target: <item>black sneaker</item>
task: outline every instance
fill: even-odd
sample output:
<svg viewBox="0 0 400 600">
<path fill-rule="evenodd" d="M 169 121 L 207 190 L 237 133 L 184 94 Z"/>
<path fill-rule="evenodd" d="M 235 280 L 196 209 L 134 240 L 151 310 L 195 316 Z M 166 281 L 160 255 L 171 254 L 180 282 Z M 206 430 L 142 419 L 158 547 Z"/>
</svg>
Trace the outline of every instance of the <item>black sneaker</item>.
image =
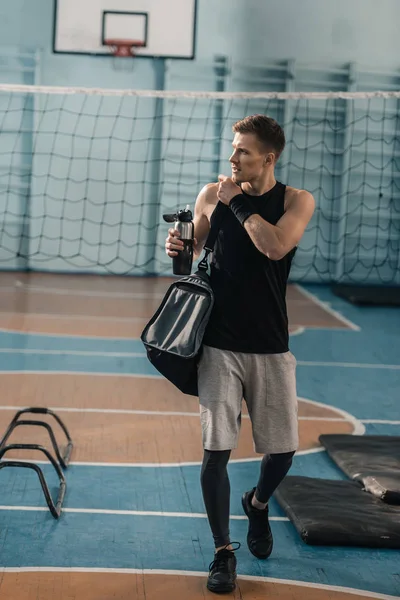
<svg viewBox="0 0 400 600">
<path fill-rule="evenodd" d="M 252 490 L 243 494 L 242 499 L 242 505 L 245 513 L 249 519 L 249 525 L 247 539 L 248 548 L 253 555 L 260 559 L 267 559 L 271 554 L 273 546 L 273 539 L 268 517 L 268 505 L 264 510 L 260 510 L 252 506 L 251 502 L 255 491 L 255 487 Z"/>
<path fill-rule="evenodd" d="M 207 589 L 215 593 L 228 593 L 233 591 L 236 587 L 236 567 L 237 561 L 233 551 L 226 548 L 223 548 L 216 553 L 214 558 L 209 567 L 209 574 L 207 582 Z M 240 543 L 234 543 L 237 547 L 233 549 L 237 551 L 240 547 Z"/>
</svg>

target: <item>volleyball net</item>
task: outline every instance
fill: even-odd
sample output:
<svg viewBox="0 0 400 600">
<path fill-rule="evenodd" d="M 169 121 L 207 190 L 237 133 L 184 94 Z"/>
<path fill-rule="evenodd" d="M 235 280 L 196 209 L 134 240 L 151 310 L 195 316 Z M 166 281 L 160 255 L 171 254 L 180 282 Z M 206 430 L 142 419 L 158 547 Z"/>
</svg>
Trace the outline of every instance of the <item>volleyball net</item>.
<svg viewBox="0 0 400 600">
<path fill-rule="evenodd" d="M 400 284 L 400 153 L 399 92 L 343 93 L 277 93 L 181 92 L 38 87 L 0 84 L 0 269 L 16 269 L 144 275 L 169 275 L 172 263 L 163 250 L 167 227 L 161 215 L 189 205 L 193 208 L 197 194 L 206 183 L 216 181 L 219 173 L 229 175 L 233 123 L 247 115 L 262 113 L 274 118 L 284 127 L 287 145 L 277 165 L 276 177 L 284 183 L 310 191 L 316 199 L 316 211 L 300 244 L 292 270 L 291 280 L 305 281 Z"/>
</svg>

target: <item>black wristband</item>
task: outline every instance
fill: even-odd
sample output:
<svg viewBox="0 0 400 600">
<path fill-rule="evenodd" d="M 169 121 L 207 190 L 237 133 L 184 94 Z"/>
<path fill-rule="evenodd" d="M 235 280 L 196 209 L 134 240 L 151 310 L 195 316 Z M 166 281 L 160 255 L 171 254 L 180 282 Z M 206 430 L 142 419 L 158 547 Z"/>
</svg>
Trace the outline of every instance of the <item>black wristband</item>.
<svg viewBox="0 0 400 600">
<path fill-rule="evenodd" d="M 245 222 L 252 214 L 257 214 L 246 197 L 242 194 L 238 194 L 229 202 L 229 207 L 232 211 L 243 227 Z"/>
</svg>

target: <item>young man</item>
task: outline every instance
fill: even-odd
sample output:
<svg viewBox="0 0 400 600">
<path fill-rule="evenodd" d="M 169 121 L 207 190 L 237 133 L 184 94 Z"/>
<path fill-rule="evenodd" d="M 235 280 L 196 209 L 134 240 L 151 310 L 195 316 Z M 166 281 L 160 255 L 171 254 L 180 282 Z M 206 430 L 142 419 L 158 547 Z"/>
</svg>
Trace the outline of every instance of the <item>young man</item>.
<svg viewBox="0 0 400 600">
<path fill-rule="evenodd" d="M 236 559 L 229 535 L 230 487 L 226 466 L 232 449 L 236 448 L 240 427 L 242 397 L 246 401 L 252 426 L 255 452 L 264 454 L 257 486 L 243 495 L 242 504 L 249 521 L 247 544 L 253 555 L 261 559 L 268 558 L 272 550 L 273 541 L 268 519 L 268 502 L 276 488 L 288 472 L 298 445 L 297 402 L 295 374 L 296 361 L 288 347 L 288 324 L 286 304 L 286 286 L 292 259 L 297 246 L 314 211 L 314 198 L 309 192 L 293 188 L 276 181 L 274 171 L 276 163 L 285 146 L 285 137 L 282 128 L 272 119 L 263 115 L 252 115 L 234 124 L 233 152 L 230 158 L 232 177 L 219 176 L 219 183 L 206 184 L 196 200 L 194 221 L 196 257 L 200 254 L 208 234 L 213 211 L 219 200 L 227 207 L 214 250 L 211 268 L 211 278 L 215 296 L 215 304 L 204 339 L 204 347 L 198 370 L 198 381 L 204 453 L 201 475 L 203 496 L 216 548 L 215 558 L 211 564 L 207 587 L 214 592 L 230 592 L 236 587 Z M 168 256 L 173 257 L 182 249 L 182 243 L 175 230 L 170 229 L 165 245 Z"/>
</svg>

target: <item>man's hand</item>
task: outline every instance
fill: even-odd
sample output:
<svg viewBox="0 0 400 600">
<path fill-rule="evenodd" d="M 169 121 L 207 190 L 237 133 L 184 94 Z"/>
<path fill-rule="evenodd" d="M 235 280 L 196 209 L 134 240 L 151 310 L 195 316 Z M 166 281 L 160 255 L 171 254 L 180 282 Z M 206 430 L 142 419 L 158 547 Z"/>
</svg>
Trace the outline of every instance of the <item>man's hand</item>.
<svg viewBox="0 0 400 600">
<path fill-rule="evenodd" d="M 229 206 L 230 201 L 237 195 L 242 193 L 241 188 L 229 177 L 223 175 L 219 175 L 218 179 L 219 183 L 217 195 L 219 201 Z"/>
<path fill-rule="evenodd" d="M 184 246 L 184 242 L 180 238 L 180 233 L 176 230 L 171 227 L 168 231 L 168 237 L 166 238 L 165 249 L 167 255 L 172 258 L 178 255 L 178 252 L 183 250 Z M 195 237 L 193 240 L 193 245 L 196 246 L 197 244 L 197 240 Z"/>
<path fill-rule="evenodd" d="M 168 237 L 166 238 L 165 249 L 168 256 L 173 257 L 177 256 L 179 251 L 183 250 L 184 245 L 182 241 L 179 239 L 180 233 L 171 227 L 168 231 Z"/>
</svg>

